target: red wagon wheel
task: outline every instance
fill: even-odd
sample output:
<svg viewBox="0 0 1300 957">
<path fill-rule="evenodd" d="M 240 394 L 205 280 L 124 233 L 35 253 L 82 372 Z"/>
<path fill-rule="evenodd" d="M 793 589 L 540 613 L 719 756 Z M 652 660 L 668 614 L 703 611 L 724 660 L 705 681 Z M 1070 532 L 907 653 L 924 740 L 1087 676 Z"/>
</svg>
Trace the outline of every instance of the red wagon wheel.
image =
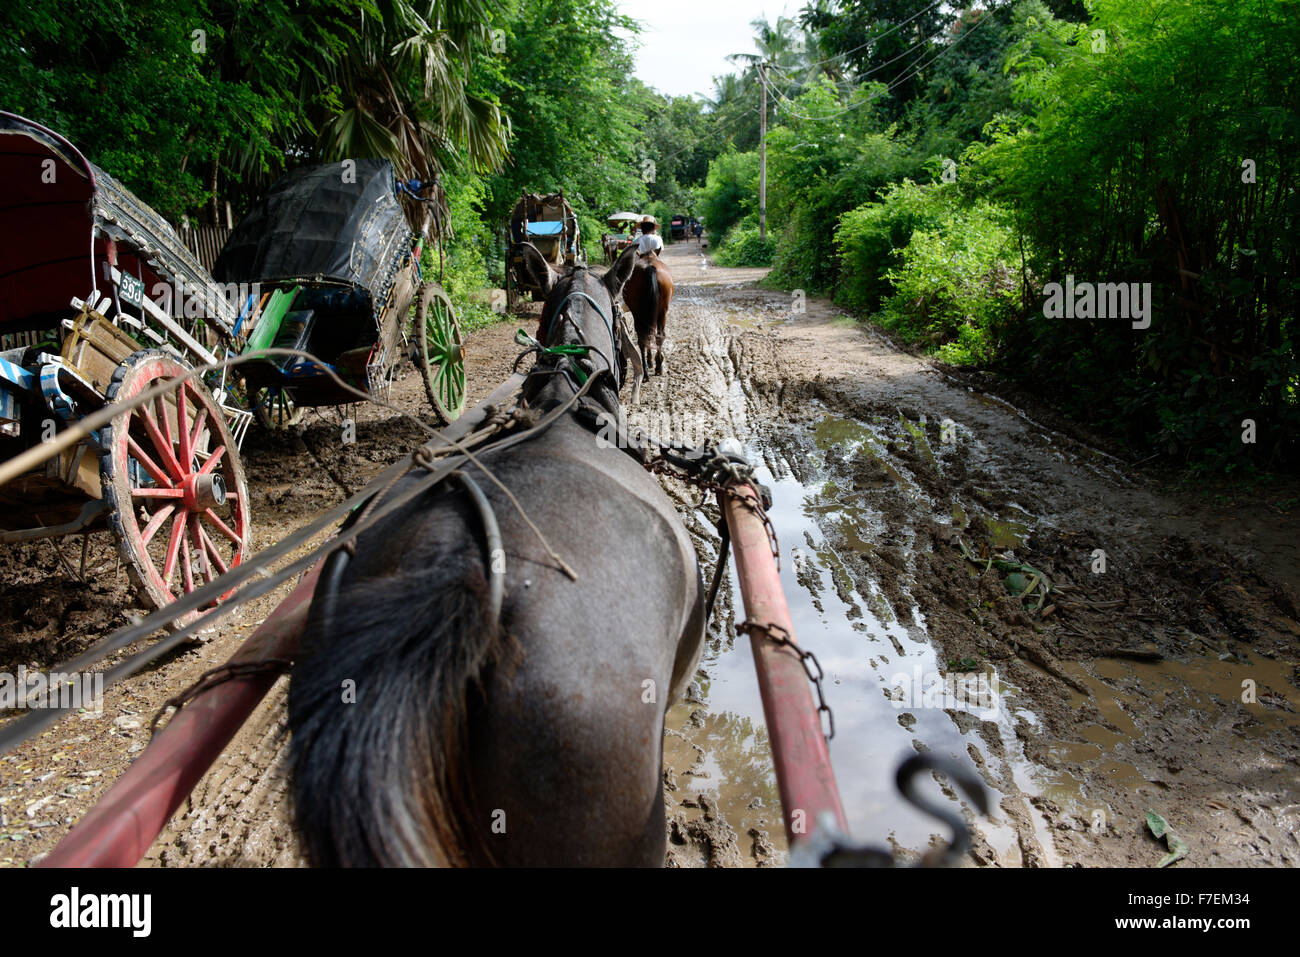
<svg viewBox="0 0 1300 957">
<path fill-rule="evenodd" d="M 102 432 L 101 478 L 110 521 L 130 577 L 146 603 L 162 608 L 248 558 L 251 546 L 250 503 L 239 453 L 220 408 L 203 383 L 192 379 L 174 391 L 119 416 Z M 118 367 L 105 395 L 109 403 L 134 398 L 149 387 L 185 374 L 190 369 L 170 354 L 151 350 L 133 354 Z M 193 618 L 193 613 L 177 620 L 180 625 Z"/>
</svg>

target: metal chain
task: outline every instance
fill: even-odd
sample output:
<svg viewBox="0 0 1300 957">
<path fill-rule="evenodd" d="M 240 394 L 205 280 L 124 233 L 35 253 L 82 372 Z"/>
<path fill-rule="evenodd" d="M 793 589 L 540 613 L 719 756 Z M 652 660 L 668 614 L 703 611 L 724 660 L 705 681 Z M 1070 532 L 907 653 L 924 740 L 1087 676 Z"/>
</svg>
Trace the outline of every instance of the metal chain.
<svg viewBox="0 0 1300 957">
<path fill-rule="evenodd" d="M 763 524 L 778 571 L 781 567 L 779 543 L 775 529 L 766 513 L 771 504 L 770 492 L 755 478 L 752 467 L 746 462 L 718 453 L 697 467 L 700 474 L 695 474 L 695 468 L 688 469 L 661 454 L 644 466 L 652 473 L 668 475 L 702 490 L 714 492 L 721 508 L 721 498 L 726 496 L 751 512 Z M 661 448 L 684 451 L 698 454 L 698 450 L 672 443 L 660 443 Z M 757 489 L 758 495 L 744 495 L 738 489 L 746 485 Z"/>
<path fill-rule="evenodd" d="M 776 623 L 769 622 L 765 624 L 747 620 L 737 625 L 737 634 L 747 634 L 752 638 L 759 634 L 778 645 L 790 648 L 800 659 L 807 676 L 816 689 L 819 704 L 816 711 L 826 714 L 828 729 L 824 736 L 828 742 L 834 737 L 834 723 L 833 714 L 825 699 L 824 688 L 824 673 L 815 655 L 810 651 L 802 648 L 795 643 L 789 631 Z"/>
</svg>

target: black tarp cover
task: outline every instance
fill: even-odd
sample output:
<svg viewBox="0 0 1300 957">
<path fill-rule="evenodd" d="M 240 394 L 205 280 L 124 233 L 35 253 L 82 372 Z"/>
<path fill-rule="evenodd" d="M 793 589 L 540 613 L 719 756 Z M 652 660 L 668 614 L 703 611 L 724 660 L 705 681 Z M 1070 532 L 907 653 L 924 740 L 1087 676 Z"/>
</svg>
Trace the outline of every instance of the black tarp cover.
<svg viewBox="0 0 1300 957">
<path fill-rule="evenodd" d="M 279 179 L 238 224 L 214 265 L 214 275 L 224 282 L 274 283 L 289 280 L 327 280 L 357 285 L 367 291 L 375 301 L 382 301 L 400 259 L 410 245 L 411 233 L 398 200 L 392 163 L 386 160 L 360 159 L 353 161 L 330 163 L 296 170 Z M 351 163 L 355 163 L 355 176 L 347 174 Z"/>
</svg>

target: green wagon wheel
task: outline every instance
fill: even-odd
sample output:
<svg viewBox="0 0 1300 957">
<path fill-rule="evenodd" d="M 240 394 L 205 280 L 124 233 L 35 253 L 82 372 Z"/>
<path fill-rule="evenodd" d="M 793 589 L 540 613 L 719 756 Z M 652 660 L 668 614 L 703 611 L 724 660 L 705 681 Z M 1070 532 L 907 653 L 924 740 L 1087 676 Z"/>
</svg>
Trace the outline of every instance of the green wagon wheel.
<svg viewBox="0 0 1300 957">
<path fill-rule="evenodd" d="M 463 338 L 451 302 L 441 287 L 434 283 L 428 283 L 421 289 L 415 320 L 418 339 L 420 372 L 431 404 L 447 423 L 459 417 L 464 409 L 466 398 Z"/>
<path fill-rule="evenodd" d="M 271 431 L 284 431 L 292 428 L 302 421 L 305 410 L 295 404 L 292 397 L 286 390 L 273 386 L 256 389 L 253 396 L 253 412 L 260 426 Z"/>
</svg>

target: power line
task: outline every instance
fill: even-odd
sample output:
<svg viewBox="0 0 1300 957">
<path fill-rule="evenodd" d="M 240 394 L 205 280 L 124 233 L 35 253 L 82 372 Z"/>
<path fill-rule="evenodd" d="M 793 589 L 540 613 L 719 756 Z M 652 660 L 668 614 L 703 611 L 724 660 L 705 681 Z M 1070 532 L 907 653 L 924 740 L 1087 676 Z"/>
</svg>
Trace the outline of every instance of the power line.
<svg viewBox="0 0 1300 957">
<path fill-rule="evenodd" d="M 849 50 L 831 56 L 823 60 L 807 65 L 810 69 L 820 66 L 863 49 L 894 33 L 913 20 L 941 5 L 947 0 L 936 0 L 936 2 L 912 15 L 885 32 L 871 38 L 862 44 Z"/>
<path fill-rule="evenodd" d="M 811 116 L 800 113 L 788 107 L 785 113 L 800 119 L 813 121 L 832 119 L 859 108 L 892 91 L 924 69 L 950 53 L 963 41 L 982 27 L 986 20 L 991 19 L 987 12 L 971 29 L 964 31 L 956 39 L 937 54 L 924 62 L 918 64 L 912 69 L 907 70 L 888 85 L 883 92 L 869 97 L 864 100 L 833 113 L 820 116 Z M 793 105 L 793 101 L 781 91 L 769 87 L 779 98 Z"/>
<path fill-rule="evenodd" d="M 907 56 L 921 47 L 931 42 L 946 31 L 947 27 L 942 27 L 928 37 L 923 38 L 911 47 L 894 57 L 870 69 L 855 75 L 853 79 L 859 81 L 873 74 Z M 778 66 L 777 71 L 792 82 L 797 82 Z"/>
<path fill-rule="evenodd" d="M 757 112 L 757 108 L 752 110 L 745 110 L 738 114 L 730 120 L 711 131 L 710 139 L 717 135 L 723 130 L 734 126 L 741 121 L 752 114 Z M 698 140 L 672 153 L 660 158 L 658 162 L 662 163 L 672 159 L 684 152 L 695 148 L 699 146 L 701 141 Z"/>
<path fill-rule="evenodd" d="M 941 26 L 932 34 L 923 38 L 906 50 L 868 70 L 856 74 L 853 79 L 856 83 L 868 77 L 914 52 L 919 48 L 928 44 L 947 31 L 948 26 Z M 788 102 L 793 103 L 789 96 L 773 87 L 768 88 Z M 783 70 L 773 65 L 777 72 L 791 82 L 798 82 Z"/>
</svg>

